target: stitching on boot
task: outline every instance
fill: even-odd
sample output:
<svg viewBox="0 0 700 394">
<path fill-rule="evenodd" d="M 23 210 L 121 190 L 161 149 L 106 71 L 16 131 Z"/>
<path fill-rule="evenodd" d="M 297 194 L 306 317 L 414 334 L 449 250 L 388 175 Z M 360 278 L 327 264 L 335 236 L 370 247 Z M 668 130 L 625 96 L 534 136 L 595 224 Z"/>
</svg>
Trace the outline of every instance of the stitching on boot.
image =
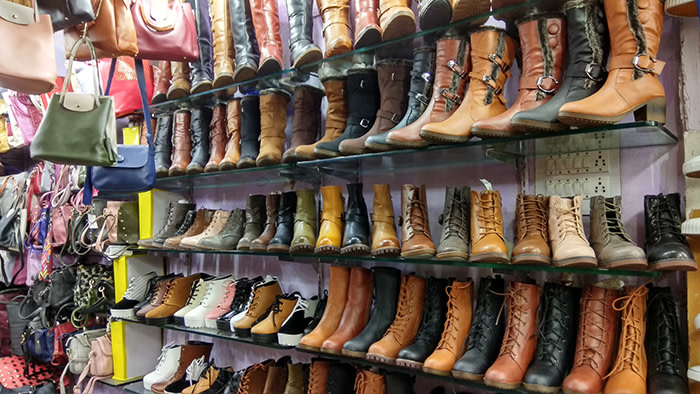
<svg viewBox="0 0 700 394">
<path fill-rule="evenodd" d="M 549 45 L 548 40 L 548 19 L 541 19 L 537 21 L 537 28 L 544 65 L 543 76 L 553 76 L 554 62 L 552 49 Z M 542 90 L 538 89 L 536 93 L 536 100 L 538 101 L 543 99 L 546 94 Z"/>
<path fill-rule="evenodd" d="M 582 8 L 587 7 L 593 3 L 594 3 L 598 0 L 570 0 L 565 3 L 563 7 L 563 11 L 565 12 L 572 9 L 578 8 Z"/>
<path fill-rule="evenodd" d="M 637 0 L 626 0 L 627 12 L 627 16 L 630 30 L 634 37 L 637 44 L 637 54 L 643 54 L 647 53 L 647 46 L 646 39 L 643 27 L 639 19 L 637 4 Z M 634 73 L 634 80 L 641 78 L 645 73 L 635 68 Z"/>
<path fill-rule="evenodd" d="M 467 47 L 467 40 L 462 38 L 459 42 L 459 46 L 455 61 L 456 61 L 459 66 L 463 65 L 466 57 Z M 458 96 L 459 85 L 461 84 L 462 78 L 456 73 L 449 70 L 451 74 L 451 80 L 449 90 L 452 93 L 456 96 Z M 456 104 L 453 100 L 445 100 L 445 112 L 449 112 L 452 111 Z"/>
</svg>

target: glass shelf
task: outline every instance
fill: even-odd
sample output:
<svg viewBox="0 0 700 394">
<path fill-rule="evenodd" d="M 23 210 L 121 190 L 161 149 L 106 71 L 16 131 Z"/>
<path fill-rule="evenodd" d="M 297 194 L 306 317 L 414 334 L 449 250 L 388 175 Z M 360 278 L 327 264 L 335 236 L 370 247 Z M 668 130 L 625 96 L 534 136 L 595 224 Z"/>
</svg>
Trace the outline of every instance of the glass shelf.
<svg viewBox="0 0 700 394">
<path fill-rule="evenodd" d="M 279 165 L 264 167 L 257 167 L 221 172 L 213 172 L 194 175 L 187 175 L 171 177 L 158 178 L 156 182 L 156 189 L 174 191 L 188 189 L 192 187 L 199 189 L 210 189 L 215 188 L 240 186 L 248 184 L 255 184 L 260 186 L 271 183 L 283 183 L 289 179 L 280 175 L 280 171 L 294 171 L 297 166 L 288 164 L 281 164 Z M 299 171 L 304 171 L 308 172 L 308 170 L 296 170 Z"/>
<path fill-rule="evenodd" d="M 132 383 L 130 383 L 121 387 L 123 391 L 134 394 L 155 394 L 151 391 L 145 389 L 142 380 L 140 380 Z"/>
</svg>

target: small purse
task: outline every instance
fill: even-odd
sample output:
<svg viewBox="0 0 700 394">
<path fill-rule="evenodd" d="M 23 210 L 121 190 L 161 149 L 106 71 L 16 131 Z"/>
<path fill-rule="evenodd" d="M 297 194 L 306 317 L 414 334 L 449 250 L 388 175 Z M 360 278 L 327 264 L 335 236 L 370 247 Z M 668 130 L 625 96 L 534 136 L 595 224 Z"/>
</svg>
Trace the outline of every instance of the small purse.
<svg viewBox="0 0 700 394">
<path fill-rule="evenodd" d="M 136 57 L 141 59 L 186 62 L 193 62 L 199 58 L 199 49 L 194 14 L 189 3 L 183 3 L 179 0 L 170 1 L 166 0 L 155 0 L 147 4 L 142 0 L 136 0 L 131 5 L 131 12 L 135 27 L 139 51 Z"/>
<path fill-rule="evenodd" d="M 55 31 L 59 31 L 79 24 L 93 21 L 96 17 L 90 0 L 37 0 L 40 13 L 50 15 L 53 29 Z"/>
<path fill-rule="evenodd" d="M 93 340 L 90 346 L 89 360 L 79 377 L 73 389 L 73 394 L 92 394 L 97 381 L 107 379 L 113 375 L 113 370 L 112 347 L 111 340 L 109 335 L 105 335 Z M 91 377 L 83 390 L 81 390 L 82 383 L 86 378 L 89 373 Z"/>
</svg>

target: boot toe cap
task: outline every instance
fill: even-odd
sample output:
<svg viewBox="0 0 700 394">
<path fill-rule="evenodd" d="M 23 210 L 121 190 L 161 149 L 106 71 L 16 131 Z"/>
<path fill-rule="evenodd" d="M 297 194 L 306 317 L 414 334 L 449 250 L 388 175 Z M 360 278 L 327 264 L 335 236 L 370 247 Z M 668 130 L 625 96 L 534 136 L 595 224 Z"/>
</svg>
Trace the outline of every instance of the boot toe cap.
<svg viewBox="0 0 700 394">
<path fill-rule="evenodd" d="M 548 363 L 547 364 L 540 362 L 535 362 L 528 368 L 524 377 L 523 378 L 523 383 L 547 387 L 560 387 L 563 379 L 561 372 L 553 365 Z"/>
<path fill-rule="evenodd" d="M 584 366 L 573 369 L 565 379 L 562 384 L 562 388 L 569 391 L 580 393 L 587 393 L 596 394 L 601 392 L 603 388 L 601 376 L 591 368 L 587 366 Z"/>
<path fill-rule="evenodd" d="M 476 354 L 472 352 L 467 352 L 462 358 L 455 363 L 454 370 L 455 371 L 463 372 L 473 374 L 484 374 L 491 364 L 484 354 Z"/>
<path fill-rule="evenodd" d="M 436 350 L 426 359 L 423 365 L 423 368 L 428 369 L 444 371 L 450 371 L 453 369 L 455 362 L 455 356 L 451 352 L 444 350 Z"/>
<path fill-rule="evenodd" d="M 689 389 L 688 384 L 682 377 L 677 374 L 665 373 L 658 373 L 648 377 L 647 388 L 647 392 L 658 394 L 685 394 L 689 393 Z"/>
<path fill-rule="evenodd" d="M 427 346 L 424 343 L 420 342 L 409 346 L 399 351 L 397 358 L 421 362 L 425 361 L 430 354 L 433 349 Z"/>
<path fill-rule="evenodd" d="M 503 383 L 511 383 L 513 384 L 521 382 L 525 372 L 513 361 L 510 358 L 506 359 L 503 357 L 497 360 L 486 372 L 484 376 L 484 380 Z"/>
</svg>

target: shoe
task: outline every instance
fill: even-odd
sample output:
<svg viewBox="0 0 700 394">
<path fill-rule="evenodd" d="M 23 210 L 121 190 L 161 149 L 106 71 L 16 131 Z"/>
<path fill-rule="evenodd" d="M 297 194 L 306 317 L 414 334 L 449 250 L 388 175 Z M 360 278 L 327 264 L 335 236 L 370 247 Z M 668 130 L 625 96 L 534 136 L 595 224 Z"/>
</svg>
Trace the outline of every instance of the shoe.
<svg viewBox="0 0 700 394">
<path fill-rule="evenodd" d="M 163 304 L 165 297 L 172 282 L 179 278 L 183 277 L 181 273 L 176 275 L 163 277 L 159 280 L 148 304 L 142 307 L 136 311 L 136 318 L 139 322 L 146 323 L 146 315 L 151 311 Z"/>
<path fill-rule="evenodd" d="M 418 186 L 412 185 L 402 185 L 401 199 L 402 215 L 401 221 L 402 231 L 401 257 L 405 258 L 424 259 L 429 259 L 433 257 L 436 252 L 430 232 L 425 185 Z"/>
<path fill-rule="evenodd" d="M 193 360 L 186 370 L 185 375 L 183 378 L 170 384 L 164 388 L 164 394 L 181 394 L 183 390 L 197 383 L 197 382 L 207 371 L 211 364 L 205 360 L 203 356 Z"/>
<path fill-rule="evenodd" d="M 260 136 L 260 150 L 254 164 L 258 167 L 277 165 L 281 164 L 282 156 L 286 139 L 285 129 L 287 122 L 287 109 L 291 96 L 287 91 L 280 89 L 265 89 L 260 92 L 261 129 Z M 258 1 L 273 1 L 271 0 L 255 0 Z"/>
<path fill-rule="evenodd" d="M 227 1 L 221 0 L 215 0 L 210 3 L 211 7 L 213 48 L 213 76 L 212 89 L 219 89 L 233 84 L 234 64 L 234 46 L 231 25 L 230 11 Z"/>
<path fill-rule="evenodd" d="M 311 362 L 309 370 L 308 389 L 307 394 L 327 394 L 329 369 L 334 363 L 331 361 L 318 358 L 313 358 Z"/>
<path fill-rule="evenodd" d="M 274 360 L 268 360 L 261 363 L 254 364 L 246 369 L 242 376 L 238 394 L 244 394 L 263 393 L 264 391 L 270 366 L 274 364 Z"/>
<path fill-rule="evenodd" d="M 220 161 L 218 171 L 228 171 L 236 169 L 237 163 L 241 155 L 241 98 L 233 98 L 226 103 L 226 119 L 228 139 L 225 150 L 224 158 Z"/>
<path fill-rule="evenodd" d="M 246 309 L 245 315 L 239 320 L 231 323 L 234 329 L 236 336 L 246 338 L 251 336 L 251 328 L 259 319 L 264 317 L 267 313 L 269 308 L 273 306 L 277 297 L 284 295 L 279 283 L 275 277 L 271 277 L 263 282 L 258 283 L 253 286 L 250 299 Z"/>
<path fill-rule="evenodd" d="M 253 326 L 251 330 L 251 335 L 254 342 L 267 343 L 277 343 L 278 330 L 292 313 L 301 297 L 299 293 L 296 292 L 288 295 L 278 296 L 273 303 L 267 316 L 261 321 Z"/>
<path fill-rule="evenodd" d="M 350 394 L 355 394 L 354 385 L 356 377 L 356 368 L 346 363 L 334 363 L 328 368 L 327 389 L 327 393 Z"/>
<path fill-rule="evenodd" d="M 254 284 L 263 281 L 263 276 L 259 276 L 251 279 L 245 278 L 241 278 L 236 281 L 235 291 L 233 299 L 230 305 L 230 310 L 216 320 L 217 328 L 221 331 L 231 331 L 231 322 L 234 317 L 244 312 L 251 295 L 251 291 Z"/>
<path fill-rule="evenodd" d="M 380 373 L 375 373 L 368 369 L 361 369 L 357 371 L 355 382 L 355 393 L 360 394 L 387 394 L 387 386 L 384 374 Z"/>
<path fill-rule="evenodd" d="M 461 261 L 467 261 L 469 254 L 469 213 L 471 209 L 470 198 L 470 188 L 466 187 L 448 186 L 446 190 L 444 208 L 443 213 L 439 216 L 438 221 L 442 226 L 441 237 L 437 251 L 436 258 L 440 260 Z"/>
<path fill-rule="evenodd" d="M 193 6 L 193 10 L 195 15 L 195 25 L 198 39 L 199 55 L 197 61 L 190 63 L 190 74 L 192 78 L 190 92 L 190 94 L 195 94 L 207 91 L 212 89 L 212 82 L 214 78 L 214 57 L 213 46 L 212 23 L 210 8 L 210 2 L 206 1 L 196 1 Z M 206 122 L 206 127 L 210 124 Z"/>
<path fill-rule="evenodd" d="M 264 224 L 265 224 L 267 214 L 266 211 L 266 196 L 263 194 L 250 194 L 247 199 L 245 213 L 246 219 L 243 238 L 240 239 L 236 248 L 238 250 L 246 251 L 250 250 L 251 242 L 262 234 Z"/>
<path fill-rule="evenodd" d="M 390 189 L 388 184 L 378 184 L 373 186 L 374 194 L 373 211 L 371 215 L 372 224 L 371 231 L 371 254 L 374 256 L 386 256 L 388 257 L 400 255 L 400 245 L 397 237 L 394 217 L 393 204 L 391 196 Z"/>
<path fill-rule="evenodd" d="M 293 163 L 297 162 L 296 151 L 297 147 L 305 145 L 311 145 L 317 140 L 320 133 L 321 123 L 321 103 L 322 99 L 325 94 L 323 90 L 311 85 L 303 84 L 296 86 L 294 93 L 293 106 L 295 115 L 292 120 L 292 127 L 291 142 L 289 147 L 282 156 L 282 163 Z M 292 3 L 303 4 L 304 7 L 310 7 L 312 3 L 307 1 L 297 0 L 287 0 L 288 4 Z M 319 57 L 323 57 L 318 49 Z"/>
<path fill-rule="evenodd" d="M 487 0 L 451 0 L 452 4 L 452 15 L 451 22 L 455 22 L 489 12 L 491 7 L 491 1 Z M 480 25 L 487 20 L 484 18 L 471 23 L 471 25 Z"/>
<path fill-rule="evenodd" d="M 158 289 L 158 284 L 163 280 L 168 280 L 174 277 L 176 274 L 168 274 L 163 276 L 157 276 L 152 278 L 148 281 L 146 293 L 144 300 L 139 302 L 133 307 L 134 319 L 139 320 L 136 315 L 136 312 L 149 305 L 152 299 L 156 296 Z"/>
<path fill-rule="evenodd" d="M 362 48 L 376 44 L 381 43 L 381 30 L 379 24 L 379 0 L 355 0 L 353 3 L 353 10 L 355 15 L 354 26 L 354 49 Z"/>
<path fill-rule="evenodd" d="M 177 370 L 179 364 L 179 360 L 181 349 L 181 347 L 173 343 L 169 343 L 162 347 L 161 355 L 158 358 L 158 363 L 153 371 L 145 375 L 142 381 L 145 390 L 150 390 L 153 384 L 170 380 Z"/>
<path fill-rule="evenodd" d="M 166 96 L 168 100 L 173 100 L 180 99 L 189 95 L 191 87 L 189 64 L 181 62 L 170 62 L 172 75 L 171 83 Z"/>
<path fill-rule="evenodd" d="M 211 364 L 204 374 L 195 384 L 188 387 L 182 390 L 182 394 L 201 394 L 210 390 L 215 383 L 219 380 L 219 376 L 223 370 L 221 370 L 212 365 Z M 219 388 L 221 385 L 219 382 Z"/>
<path fill-rule="evenodd" d="M 191 109 L 190 133 L 192 140 L 191 160 L 185 171 L 187 175 L 192 175 L 201 174 L 209 161 L 210 155 L 210 127 L 213 116 L 213 110 L 207 107 L 196 107 Z"/>
<path fill-rule="evenodd" d="M 252 18 L 251 5 L 248 0 L 229 0 L 229 8 L 232 34 L 234 46 L 235 58 L 235 70 L 233 78 L 235 83 L 246 81 L 257 77 L 260 55 L 258 44 Z"/>
<path fill-rule="evenodd" d="M 594 268 L 598 266 L 595 252 L 588 243 L 583 227 L 581 208 L 582 196 L 575 196 L 570 199 L 557 196 L 549 196 L 549 235 L 552 253 L 552 262 L 555 266 L 566 267 Z"/>
<path fill-rule="evenodd" d="M 231 212 L 222 229 L 218 233 L 201 238 L 197 243 L 198 248 L 208 250 L 235 250 L 240 240 L 244 235 L 245 217 L 245 210 L 237 208 Z"/>
<path fill-rule="evenodd" d="M 134 305 L 135 306 L 146 299 L 149 289 L 149 282 L 156 278 L 156 273 L 152 271 L 142 275 L 131 278 L 128 286 L 121 300 L 115 304 L 110 310 L 110 314 L 112 318 L 116 318 L 135 319 Z"/>
<path fill-rule="evenodd" d="M 416 32 L 416 23 L 414 14 L 410 7 L 412 1 L 408 0 L 379 0 L 379 16 L 382 40 L 384 42 L 396 39 Z"/>
<path fill-rule="evenodd" d="M 510 261 L 507 247 L 504 239 L 501 194 L 498 191 L 486 190 L 479 192 L 471 190 L 471 248 L 470 261 L 476 262 L 507 263 Z"/>
<path fill-rule="evenodd" d="M 207 293 L 207 290 L 210 282 L 216 279 L 216 277 L 207 275 L 203 275 L 200 279 L 194 282 L 185 306 L 173 314 L 173 321 L 177 324 L 185 326 L 184 316 L 202 303 L 202 301 Z"/>
<path fill-rule="evenodd" d="M 287 384 L 288 372 L 288 367 L 291 363 L 291 356 L 285 356 L 270 365 L 268 371 L 264 388 L 261 394 L 283 394 Z"/>
<path fill-rule="evenodd" d="M 343 237 L 344 221 L 344 209 L 343 205 L 344 199 L 341 186 L 321 186 L 322 203 L 321 220 L 319 229 L 319 233 L 314 250 L 314 254 L 322 254 L 326 255 L 339 254 Z"/>
<path fill-rule="evenodd" d="M 338 329 L 349 293 L 350 268 L 341 266 L 331 265 L 330 272 L 329 293 L 322 317 L 313 330 L 302 338 L 298 346 L 300 348 L 308 350 L 318 351 L 325 340 L 331 336 Z"/>
<path fill-rule="evenodd" d="M 606 198 L 602 196 L 592 196 L 590 200 L 590 237 L 591 245 L 595 252 L 599 265 L 604 268 L 633 269 L 643 269 L 647 267 L 646 256 L 643 250 L 634 243 L 626 232 L 621 220 L 621 211 L 622 205 L 621 196 Z"/>
<path fill-rule="evenodd" d="M 162 304 L 149 312 L 145 316 L 145 323 L 151 325 L 161 325 L 169 323 L 173 320 L 173 314 L 184 307 L 188 300 L 192 287 L 193 283 L 201 278 L 201 274 L 196 274 L 185 277 L 178 278 L 169 282 Z"/>
<path fill-rule="evenodd" d="M 452 7 L 451 0 L 418 0 L 418 17 L 420 29 L 425 30 L 449 24 L 452 18 Z"/>
<path fill-rule="evenodd" d="M 208 237 L 214 236 L 221 232 L 226 223 L 230 217 L 231 211 L 220 210 L 216 210 L 212 217 L 212 219 L 204 230 L 198 234 L 183 238 L 180 242 L 180 248 L 194 250 L 199 249 L 198 241 Z"/>
<path fill-rule="evenodd" d="M 187 369 L 195 359 L 203 358 L 204 360 L 208 360 L 211 354 L 212 344 L 203 342 L 191 341 L 180 347 L 179 358 L 176 371 L 175 372 L 170 379 L 152 384 L 150 388 L 151 391 L 158 394 L 163 394 L 165 387 L 185 377 Z"/>
<path fill-rule="evenodd" d="M 183 239 L 201 234 L 209 225 L 214 215 L 215 211 L 206 209 L 199 209 L 194 216 L 194 220 L 190 220 L 186 217 L 185 221 L 183 221 L 183 224 L 173 236 L 166 239 L 163 244 L 163 248 L 175 249 L 180 248 L 180 244 Z M 187 223 L 191 223 L 191 225 L 184 228 Z"/>
<path fill-rule="evenodd" d="M 240 133 L 241 137 L 240 144 L 240 157 L 236 164 L 236 168 L 240 169 L 255 167 L 255 161 L 259 154 L 260 144 L 261 121 L 260 102 L 260 98 L 256 95 L 251 94 L 244 96 L 241 100 L 241 122 Z M 238 1 L 247 1 L 245 0 L 235 0 Z"/>
<path fill-rule="evenodd" d="M 184 315 L 184 323 L 186 327 L 193 328 L 202 328 L 206 327 L 205 319 L 208 314 L 216 310 L 218 304 L 222 302 L 227 289 L 235 281 L 229 276 L 225 276 L 208 281 L 205 295 L 200 304 Z"/>
<path fill-rule="evenodd" d="M 224 159 L 228 142 L 226 114 L 226 105 L 219 103 L 214 106 L 209 134 L 209 141 L 210 153 L 206 164 L 203 171 L 207 173 L 215 172 L 219 171 L 221 161 Z M 218 82 L 215 79 L 215 84 Z"/>
<path fill-rule="evenodd" d="M 280 204 L 280 193 L 271 193 L 266 196 L 266 219 L 263 230 L 260 236 L 251 241 L 250 248 L 251 251 L 263 252 L 267 251 L 268 245 L 275 235 L 279 212 Z"/>
<path fill-rule="evenodd" d="M 352 50 L 353 44 L 350 38 L 350 23 L 349 18 L 350 0 L 316 0 L 317 7 L 323 21 L 323 35 L 325 42 L 325 48 L 324 57 L 327 58 L 346 53 Z"/>
<path fill-rule="evenodd" d="M 227 284 L 220 302 L 217 304 L 216 309 L 213 310 L 205 316 L 205 325 L 207 328 L 216 329 L 217 327 L 217 322 L 218 318 L 229 312 L 236 293 L 236 288 L 238 281 L 231 281 L 227 283 Z"/>
<path fill-rule="evenodd" d="M 549 203 L 549 198 L 541 195 L 530 195 L 518 194 L 516 201 L 516 231 L 515 244 L 512 251 L 511 262 L 515 264 L 541 265 L 551 263 L 551 251 L 549 245 L 549 241 L 547 221 L 548 217 L 547 211 Z"/>
<path fill-rule="evenodd" d="M 167 93 L 169 89 L 172 76 L 171 71 L 171 65 L 169 61 L 152 62 L 154 77 L 154 89 L 151 101 L 152 104 L 156 104 L 161 103 L 167 100 Z"/>
<path fill-rule="evenodd" d="M 348 193 L 348 201 L 347 210 L 345 214 L 345 227 L 343 234 L 342 246 L 339 252 L 343 255 L 370 255 L 370 230 L 369 215 L 362 191 L 362 183 L 351 183 L 347 185 Z"/>
<path fill-rule="evenodd" d="M 306 387 L 309 377 L 309 365 L 300 363 L 289 363 L 287 366 L 287 373 L 288 371 L 287 382 L 283 394 L 307 394 Z"/>
<path fill-rule="evenodd" d="M 171 238 L 173 239 L 171 245 L 177 240 L 177 246 L 179 246 L 179 241 L 190 228 L 194 223 L 197 216 L 197 210 L 188 210 L 181 224 L 178 226 L 176 231 L 170 237 L 166 238 L 162 243 L 153 245 L 159 248 L 166 248 L 166 244 L 167 240 Z"/>
<path fill-rule="evenodd" d="M 686 161 L 683 165 L 683 172 L 685 176 L 689 177 L 696 178 L 700 177 L 700 156 L 696 156 Z"/>
<path fill-rule="evenodd" d="M 151 238 L 140 240 L 138 242 L 138 246 L 146 248 L 150 248 L 162 246 L 166 239 L 173 236 L 185 220 L 187 213 L 188 212 L 196 209 L 196 205 L 183 201 L 174 201 L 169 204 L 164 226 Z"/>
<path fill-rule="evenodd" d="M 277 342 L 283 346 L 297 346 L 299 342 L 304 334 L 304 330 L 310 325 L 316 312 L 319 302 L 318 296 L 314 296 L 308 299 L 299 298 L 291 314 L 283 321 L 277 334 Z"/>
<path fill-rule="evenodd" d="M 646 238 L 645 247 L 648 265 L 651 270 L 674 270 L 693 271 L 697 269 L 697 264 L 694 259 L 686 239 L 681 233 L 681 224 L 680 197 L 678 193 L 664 195 L 647 195 L 644 200 L 646 224 L 645 228 Z"/>
</svg>

